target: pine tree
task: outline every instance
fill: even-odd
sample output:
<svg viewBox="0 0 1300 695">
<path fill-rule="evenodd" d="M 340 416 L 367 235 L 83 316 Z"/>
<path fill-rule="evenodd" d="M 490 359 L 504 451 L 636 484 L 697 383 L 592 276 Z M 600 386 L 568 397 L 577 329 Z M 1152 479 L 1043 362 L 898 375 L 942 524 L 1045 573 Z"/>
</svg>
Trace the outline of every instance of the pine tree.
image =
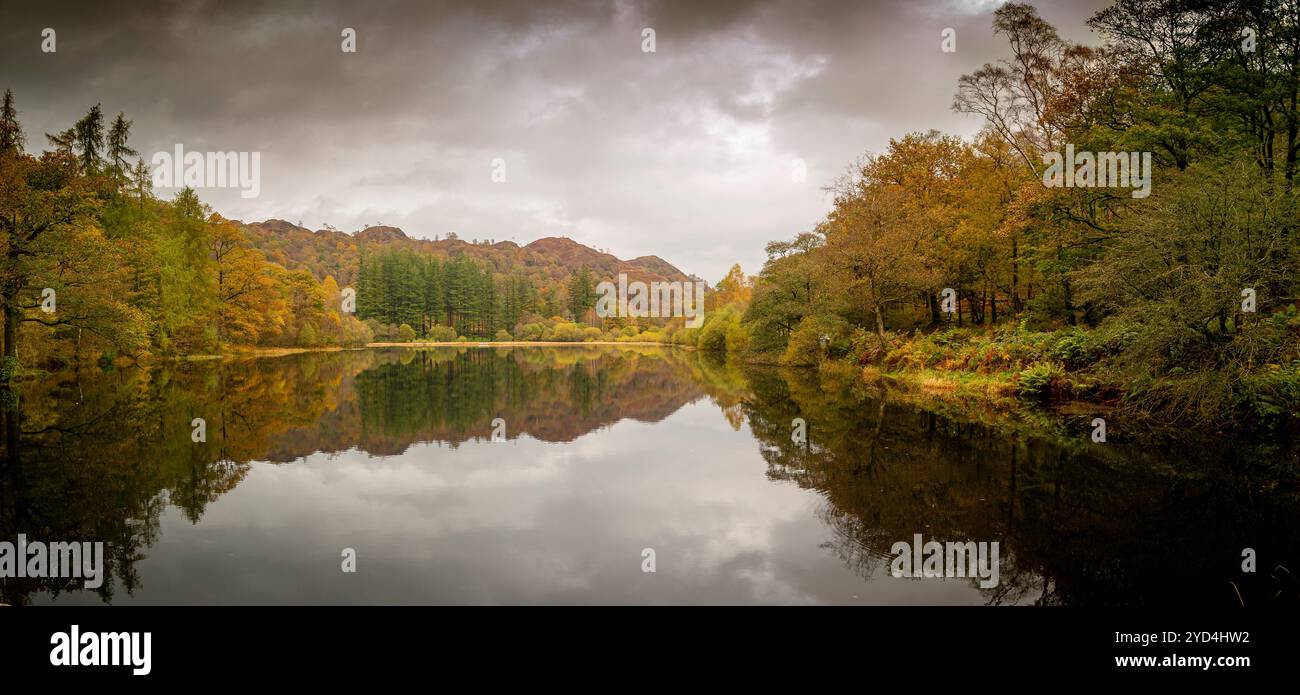
<svg viewBox="0 0 1300 695">
<path fill-rule="evenodd" d="M 3 104 L 0 108 L 0 154 L 13 153 L 17 154 L 22 152 L 25 144 L 25 139 L 18 119 L 12 90 L 6 89 L 3 99 Z"/>
<path fill-rule="evenodd" d="M 152 177 L 150 172 L 143 159 L 139 159 L 136 164 L 132 172 L 132 181 L 135 193 L 137 197 L 141 207 L 143 207 L 145 201 L 151 198 L 153 194 L 152 185 Z"/>
<path fill-rule="evenodd" d="M 596 299 L 595 292 L 590 272 L 585 265 L 580 268 L 579 272 L 572 277 L 568 286 L 569 308 L 575 321 L 583 321 L 587 309 L 594 307 Z"/>
<path fill-rule="evenodd" d="M 104 136 L 103 117 L 100 104 L 96 104 L 87 114 L 74 125 L 77 146 L 80 148 L 82 166 L 87 173 L 97 172 L 102 162 L 101 152 L 104 146 Z"/>
<path fill-rule="evenodd" d="M 124 113 L 119 112 L 110 127 L 108 141 L 108 162 L 111 173 L 121 186 L 131 172 L 131 165 L 128 158 L 138 156 L 138 152 L 129 147 L 128 143 L 132 121 L 126 119 Z"/>
</svg>

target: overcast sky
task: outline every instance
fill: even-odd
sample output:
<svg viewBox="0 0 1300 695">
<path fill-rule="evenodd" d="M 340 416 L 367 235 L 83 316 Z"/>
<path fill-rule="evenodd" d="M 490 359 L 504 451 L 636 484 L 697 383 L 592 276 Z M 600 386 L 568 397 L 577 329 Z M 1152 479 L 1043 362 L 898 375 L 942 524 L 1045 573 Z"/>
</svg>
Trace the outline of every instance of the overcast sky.
<svg viewBox="0 0 1300 695">
<path fill-rule="evenodd" d="M 187 151 L 260 151 L 261 193 L 244 200 L 235 189 L 202 189 L 199 194 L 224 216 L 251 222 L 278 217 L 316 229 L 328 224 L 349 232 L 381 221 L 420 238 L 446 234 L 520 242 L 561 234 L 624 258 L 653 254 L 715 282 L 734 261 L 755 274 L 762 264 L 764 243 L 811 229 L 830 207 L 822 188 L 863 152 L 881 150 L 892 137 L 933 128 L 970 136 L 981 124 L 950 109 L 958 76 L 1005 55 L 1004 41 L 992 34 L 991 19 L 998 0 L 585 2 L 362 3 L 142 2 L 61 6 L 41 0 L 6 0 L 0 7 L 0 88 L 13 88 L 31 151 L 45 146 L 44 133 L 64 129 L 98 101 L 109 116 L 123 110 L 134 121 L 133 144 L 146 159 L 181 142 Z M 1084 21 L 1106 1 L 1044 2 L 1036 6 L 1068 39 L 1097 43 Z M 956 53 L 941 52 L 941 31 L 956 29 Z M 357 52 L 341 50 L 343 28 L 356 29 Z M 56 53 L 41 52 L 43 28 L 55 29 Z M 644 52 L 642 30 L 655 30 L 655 53 Z M 495 159 L 504 160 L 505 182 L 492 181 Z"/>
</svg>

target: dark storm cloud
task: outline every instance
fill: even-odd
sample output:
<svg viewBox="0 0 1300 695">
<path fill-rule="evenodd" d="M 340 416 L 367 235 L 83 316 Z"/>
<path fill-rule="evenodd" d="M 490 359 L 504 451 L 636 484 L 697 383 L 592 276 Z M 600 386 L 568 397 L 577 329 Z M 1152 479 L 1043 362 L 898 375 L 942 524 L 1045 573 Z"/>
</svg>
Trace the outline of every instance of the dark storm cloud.
<svg viewBox="0 0 1300 695">
<path fill-rule="evenodd" d="M 182 142 L 187 150 L 245 150 L 262 152 L 262 195 L 247 201 L 231 189 L 200 192 L 226 216 L 249 220 L 273 217 L 350 229 L 377 222 L 401 226 L 411 235 L 528 240 L 562 234 L 625 257 L 654 253 L 713 280 L 734 260 L 756 272 L 765 242 L 811 228 L 828 208 L 822 187 L 859 155 L 909 131 L 935 128 L 970 135 L 980 124 L 948 109 L 958 76 L 1002 55 L 1002 41 L 990 32 L 994 1 L 934 0 L 927 2 L 658 2 L 306 3 L 200 2 L 66 5 L 10 1 L 0 11 L 0 87 L 14 88 L 32 150 L 98 101 L 110 115 L 122 110 L 135 120 L 134 145 L 146 156 Z M 1103 2 L 1042 3 L 1040 11 L 1070 39 L 1092 41 L 1083 23 Z M 947 26 L 959 32 L 956 54 L 939 51 L 940 32 Z M 41 29 L 57 30 L 57 54 L 40 52 Z M 358 53 L 340 51 L 342 28 L 357 29 Z M 656 53 L 640 51 L 645 26 L 656 30 Z M 506 183 L 490 180 L 493 159 L 506 162 Z M 796 159 L 807 165 L 807 181 L 791 180 Z"/>
</svg>

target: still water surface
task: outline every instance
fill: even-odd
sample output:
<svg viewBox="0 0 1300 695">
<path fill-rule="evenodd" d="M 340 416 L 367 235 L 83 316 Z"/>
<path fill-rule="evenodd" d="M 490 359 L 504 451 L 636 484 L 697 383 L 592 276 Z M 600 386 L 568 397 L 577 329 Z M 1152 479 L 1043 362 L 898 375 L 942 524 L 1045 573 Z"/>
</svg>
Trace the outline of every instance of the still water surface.
<svg viewBox="0 0 1300 695">
<path fill-rule="evenodd" d="M 1203 434 L 1093 444 L 1085 429 L 1040 412 L 997 413 L 984 406 L 935 405 L 811 372 L 740 367 L 672 349 L 574 346 L 550 348 L 374 349 L 60 374 L 23 385 L 5 415 L 5 448 L 0 470 L 0 539 L 106 540 L 111 581 L 95 592 L 58 580 L 0 579 L 0 602 L 19 604 L 291 604 L 858 603 L 1235 605 L 1276 603 L 1296 594 L 1273 576 L 1278 564 L 1296 570 L 1300 508 L 1294 452 L 1275 445 L 1226 441 Z M 890 576 L 890 547 L 919 533 L 927 540 L 1000 542 L 1000 585 L 983 590 L 971 579 L 900 579 Z M 1259 557 L 1259 573 L 1241 573 L 1241 549 L 1250 547 Z M 794 417 L 808 422 L 808 443 L 791 441 Z M 343 548 L 356 550 L 356 573 L 341 572 Z M 192 418 L 206 420 L 206 442 L 192 442 Z M 655 573 L 643 572 L 643 550 L 654 549 Z M 495 418 L 504 420 L 505 441 L 491 441 Z"/>
</svg>

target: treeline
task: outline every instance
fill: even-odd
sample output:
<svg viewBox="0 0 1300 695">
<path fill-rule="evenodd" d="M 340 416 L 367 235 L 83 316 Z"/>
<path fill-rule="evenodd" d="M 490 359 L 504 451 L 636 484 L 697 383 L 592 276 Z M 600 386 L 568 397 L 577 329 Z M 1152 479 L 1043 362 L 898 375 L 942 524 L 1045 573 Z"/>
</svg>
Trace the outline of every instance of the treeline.
<svg viewBox="0 0 1300 695">
<path fill-rule="evenodd" d="M 364 343 L 372 337 L 361 321 L 340 312 L 340 290 L 333 278 L 318 279 L 306 270 L 291 271 L 266 260 L 237 225 L 212 212 L 191 189 L 183 189 L 171 202 L 155 198 L 149 170 L 129 144 L 131 122 L 121 113 L 108 126 L 99 104 L 64 132 L 46 135 L 50 147 L 37 156 L 25 152 L 26 139 L 12 92 L 6 90 L 0 114 L 0 311 L 3 315 L 3 379 L 8 380 L 19 366 L 56 365 L 82 359 L 138 357 L 148 354 L 213 353 L 231 346 L 314 346 Z"/>
<path fill-rule="evenodd" d="M 525 307 L 536 307 L 537 293 L 528 280 L 518 275 L 511 275 L 500 289 L 491 272 L 463 256 L 457 256 L 444 260 L 404 250 L 390 250 L 375 254 L 362 253 L 359 264 L 357 295 L 357 313 L 360 318 L 409 327 L 420 336 L 429 336 L 436 326 L 448 327 L 450 340 L 462 335 L 479 338 L 490 337 L 503 326 L 516 324 Z"/>
<path fill-rule="evenodd" d="M 534 324 L 551 329 L 562 323 L 598 328 L 599 337 L 605 337 L 602 319 L 594 315 L 595 295 L 591 273 L 584 265 L 566 284 L 539 289 L 531 279 L 517 268 L 507 273 L 493 273 L 491 268 L 460 254 L 444 258 L 403 249 L 386 249 L 376 253 L 361 253 L 359 264 L 356 306 L 358 317 L 366 321 L 378 337 L 407 341 L 419 338 L 441 341 L 454 341 L 461 337 L 479 339 L 543 339 L 528 328 Z"/>
<path fill-rule="evenodd" d="M 1088 21 L 1107 41 L 1100 48 L 1069 43 L 1029 5 L 1009 3 L 996 10 L 993 31 L 1008 41 L 1009 55 L 959 79 L 953 109 L 982 118 L 986 126 L 973 141 L 934 132 L 909 134 L 861 160 L 834 184 L 834 208 L 814 229 L 772 244 L 742 322 L 751 335 L 747 351 L 805 365 L 829 355 L 851 355 L 864 363 L 985 371 L 1031 369 L 1044 390 L 1068 386 L 1069 374 L 1089 374 L 1123 387 L 1131 402 L 1173 418 L 1213 420 L 1244 409 L 1257 415 L 1300 414 L 1300 368 L 1297 361 L 1298 222 L 1295 180 L 1300 150 L 1300 5 L 1282 0 L 1246 0 L 1209 3 L 1120 0 Z M 1149 191 L 1140 191 L 1140 166 L 1125 182 L 1095 185 L 1104 166 L 1100 155 L 1067 163 L 1076 186 L 1053 186 L 1051 166 L 1067 153 L 1150 153 Z"/>
<path fill-rule="evenodd" d="M 286 253 L 270 244 L 271 259 L 244 227 L 215 213 L 188 187 L 168 201 L 153 195 L 151 171 L 130 144 L 131 121 L 122 113 L 108 123 L 99 104 L 66 130 L 46 135 L 47 148 L 37 156 L 29 153 L 13 92 L 6 91 L 0 116 L 0 306 L 4 360 L 0 378 L 7 381 L 22 368 L 57 367 L 85 360 L 137 359 L 151 355 L 211 354 L 248 347 L 308 347 L 357 345 L 376 340 L 418 340 L 666 341 L 673 336 L 674 320 L 597 317 L 594 313 L 596 276 L 585 265 L 572 273 L 559 273 L 543 259 L 499 266 L 462 253 L 438 254 L 378 244 L 359 247 L 354 266 L 342 267 L 357 286 L 343 289 L 332 275 L 316 276 L 301 262 L 285 267 Z M 344 304 L 354 298 L 354 314 Z"/>
<path fill-rule="evenodd" d="M 404 249 L 390 249 L 360 253 L 356 302 L 357 314 L 377 338 L 407 342 L 416 340 L 455 341 L 460 339 L 546 341 L 619 341 L 695 343 L 698 330 L 683 328 L 683 318 L 603 317 L 596 314 L 598 280 L 588 267 L 582 266 L 564 282 L 540 288 L 519 267 L 500 273 L 461 254 L 445 258 Z"/>
</svg>

